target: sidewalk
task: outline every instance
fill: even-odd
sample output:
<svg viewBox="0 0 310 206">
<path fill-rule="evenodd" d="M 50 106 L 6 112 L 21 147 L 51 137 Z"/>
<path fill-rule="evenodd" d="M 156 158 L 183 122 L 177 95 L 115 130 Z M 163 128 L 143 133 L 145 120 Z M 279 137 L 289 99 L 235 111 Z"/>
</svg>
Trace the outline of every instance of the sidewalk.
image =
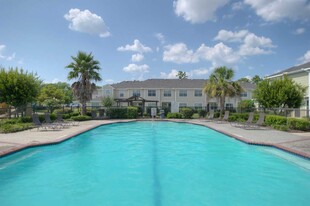
<svg viewBox="0 0 310 206">
<path fill-rule="evenodd" d="M 271 129 L 251 130 L 247 130 L 231 126 L 229 123 L 222 124 L 218 124 L 214 122 L 207 122 L 203 120 L 194 119 L 192 120 L 178 120 L 167 120 L 165 121 L 184 122 L 205 126 L 230 136 L 246 143 L 251 144 L 270 146 L 290 152 L 310 159 L 310 133 L 289 133 Z M 58 143 L 101 125 L 120 122 L 125 122 L 136 121 L 134 120 L 94 120 L 90 121 L 82 122 L 77 126 L 72 126 L 68 128 L 57 131 L 38 131 L 35 129 L 15 133 L 5 134 L 0 134 L 0 157 L 25 148 L 33 146 Z"/>
</svg>

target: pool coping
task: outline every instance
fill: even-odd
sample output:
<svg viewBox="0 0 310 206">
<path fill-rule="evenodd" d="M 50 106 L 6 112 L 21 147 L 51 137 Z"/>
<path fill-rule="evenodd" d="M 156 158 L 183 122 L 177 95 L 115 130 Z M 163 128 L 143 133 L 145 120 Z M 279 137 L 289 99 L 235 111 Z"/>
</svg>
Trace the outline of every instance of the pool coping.
<svg viewBox="0 0 310 206">
<path fill-rule="evenodd" d="M 310 160 L 310 154 L 305 152 L 294 149 L 281 145 L 278 143 L 270 143 L 262 141 L 261 142 L 257 141 L 252 141 L 232 133 L 212 127 L 209 125 L 203 124 L 203 122 L 194 122 L 190 120 L 181 119 L 183 120 L 175 119 L 134 119 L 132 120 L 114 120 L 111 122 L 103 122 L 93 126 L 72 133 L 55 140 L 42 142 L 34 141 L 30 142 L 27 144 L 22 144 L 6 142 L 6 143 L 11 144 L 15 144 L 17 146 L 0 152 L 0 158 L 4 157 L 9 155 L 23 150 L 28 148 L 42 146 L 50 145 L 59 144 L 81 134 L 94 129 L 101 126 L 113 124 L 118 123 L 138 122 L 141 121 L 163 121 L 170 122 L 185 123 L 203 126 L 228 136 L 244 143 L 252 145 L 272 147 L 298 156 Z M 287 141 L 290 142 L 302 141 L 303 140 Z"/>
</svg>

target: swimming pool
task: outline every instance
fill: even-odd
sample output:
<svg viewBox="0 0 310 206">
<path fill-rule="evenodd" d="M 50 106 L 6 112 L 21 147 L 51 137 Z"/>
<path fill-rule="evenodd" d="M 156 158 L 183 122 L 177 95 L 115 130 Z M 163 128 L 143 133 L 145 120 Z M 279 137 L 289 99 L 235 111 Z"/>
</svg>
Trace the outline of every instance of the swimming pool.
<svg viewBox="0 0 310 206">
<path fill-rule="evenodd" d="M 163 122 L 131 122 L 106 125 L 84 133 L 61 144 L 28 149 L 0 159 L 0 204 L 4 206 L 27 205 L 76 205 L 152 205 L 160 206 L 183 205 L 308 205 L 310 200 L 310 171 L 304 167 L 300 167 L 276 154 L 279 150 L 245 144 L 222 134 L 202 126 L 181 123 Z M 307 164 L 308 160 L 299 159 Z"/>
</svg>

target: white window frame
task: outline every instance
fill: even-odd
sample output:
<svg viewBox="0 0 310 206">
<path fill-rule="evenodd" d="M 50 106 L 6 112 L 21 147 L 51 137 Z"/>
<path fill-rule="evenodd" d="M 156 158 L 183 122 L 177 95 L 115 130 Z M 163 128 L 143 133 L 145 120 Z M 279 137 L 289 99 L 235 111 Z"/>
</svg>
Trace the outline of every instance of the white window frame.
<svg viewBox="0 0 310 206">
<path fill-rule="evenodd" d="M 172 94 L 171 90 L 164 90 L 164 97 L 171 97 L 172 96 L 171 92 Z"/>
<path fill-rule="evenodd" d="M 149 90 L 148 91 L 148 96 L 151 97 L 156 97 L 156 90 L 155 89 L 151 89 Z"/>
<path fill-rule="evenodd" d="M 179 103 L 179 108 L 183 108 L 187 107 L 187 103 Z"/>
<path fill-rule="evenodd" d="M 195 109 L 202 109 L 202 105 L 204 104 L 201 103 L 195 103 L 194 105 Z"/>
<path fill-rule="evenodd" d="M 179 97 L 187 97 L 187 90 L 186 89 L 183 89 L 179 90 Z"/>
<path fill-rule="evenodd" d="M 195 92 L 194 96 L 197 97 L 201 97 L 202 95 L 202 90 L 195 90 Z"/>
<path fill-rule="evenodd" d="M 139 90 L 133 90 L 133 94 L 132 92 L 133 96 L 135 96 L 140 97 L 141 95 L 141 91 Z"/>
</svg>

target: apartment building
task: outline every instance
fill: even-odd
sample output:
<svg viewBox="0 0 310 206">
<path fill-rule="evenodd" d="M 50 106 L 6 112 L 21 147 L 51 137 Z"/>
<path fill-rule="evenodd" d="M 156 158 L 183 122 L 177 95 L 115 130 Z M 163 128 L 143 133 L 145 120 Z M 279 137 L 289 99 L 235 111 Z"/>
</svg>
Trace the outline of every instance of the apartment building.
<svg viewBox="0 0 310 206">
<path fill-rule="evenodd" d="M 178 112 L 180 107 L 185 107 L 206 108 L 215 109 L 219 107 L 218 102 L 215 98 L 208 98 L 206 94 L 203 92 L 203 88 L 207 80 L 205 79 L 149 79 L 144 81 L 125 81 L 118 83 L 104 86 L 93 94 L 93 99 L 89 104 L 92 106 L 100 106 L 102 97 L 109 96 L 115 99 L 117 105 L 122 106 L 126 106 L 130 105 L 137 106 L 143 106 L 147 107 L 152 106 L 167 107 L 171 108 L 171 112 Z M 255 85 L 248 83 L 240 83 L 244 91 L 240 96 L 226 99 L 225 107 L 230 108 L 236 107 L 239 102 L 244 99 L 252 99 L 252 95 Z"/>
<path fill-rule="evenodd" d="M 268 79 L 275 79 L 283 77 L 285 75 L 289 78 L 290 78 L 297 83 L 303 85 L 301 86 L 306 86 L 307 90 L 304 98 L 304 102 L 300 109 L 305 110 L 309 110 L 309 103 L 310 91 L 309 87 L 310 83 L 310 62 L 295 66 L 294 66 L 276 73 L 266 77 Z M 306 116 L 306 114 L 301 114 L 301 116 Z"/>
</svg>

